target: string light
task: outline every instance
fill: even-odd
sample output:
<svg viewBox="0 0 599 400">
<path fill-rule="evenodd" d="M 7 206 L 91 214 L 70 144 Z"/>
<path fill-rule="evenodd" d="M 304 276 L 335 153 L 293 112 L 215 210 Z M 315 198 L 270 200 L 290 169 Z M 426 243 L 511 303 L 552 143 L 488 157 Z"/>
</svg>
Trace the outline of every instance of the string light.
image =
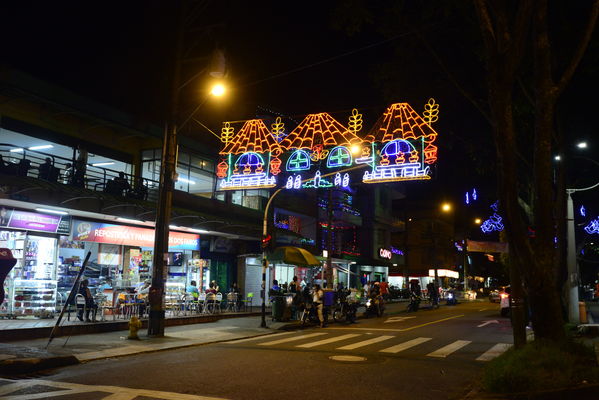
<svg viewBox="0 0 599 400">
<path fill-rule="evenodd" d="M 580 215 L 584 217 L 586 217 L 586 210 L 583 204 L 580 208 Z"/>
<path fill-rule="evenodd" d="M 493 215 L 486 220 L 481 224 L 481 230 L 485 233 L 490 233 L 494 231 L 501 231 L 505 228 L 502 222 L 502 217 L 498 213 L 498 202 L 496 202 L 490 206 L 494 211 Z"/>
<path fill-rule="evenodd" d="M 283 138 L 286 137 L 284 124 L 285 123 L 281 122 L 281 117 L 277 117 L 275 121 L 276 122 L 271 125 L 271 132 L 274 138 L 280 143 Z"/>
<path fill-rule="evenodd" d="M 584 230 L 589 234 L 599 234 L 599 217 L 597 217 L 597 218 L 591 221 L 588 225 L 584 227 Z"/>
<path fill-rule="evenodd" d="M 327 113 L 319 113 L 317 114 L 310 114 L 281 142 L 281 146 L 285 149 L 311 149 L 316 145 L 321 144 L 325 146 L 337 146 L 363 142 L 359 137 L 337 121 Z"/>
<path fill-rule="evenodd" d="M 258 119 L 255 119 L 246 121 L 235 137 L 221 150 L 220 154 L 238 154 L 250 152 L 259 153 L 265 153 L 270 152 L 277 156 L 282 153 L 281 147 L 275 138 L 270 132 L 262 120 Z"/>
</svg>

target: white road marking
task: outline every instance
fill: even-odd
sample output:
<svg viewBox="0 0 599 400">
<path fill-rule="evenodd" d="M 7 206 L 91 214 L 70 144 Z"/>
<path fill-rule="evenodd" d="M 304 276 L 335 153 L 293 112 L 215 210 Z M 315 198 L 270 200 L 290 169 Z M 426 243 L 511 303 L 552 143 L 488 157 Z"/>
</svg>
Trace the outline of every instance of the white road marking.
<svg viewBox="0 0 599 400">
<path fill-rule="evenodd" d="M 479 310 L 479 312 L 487 310 L 487 308 L 483 308 Z"/>
<path fill-rule="evenodd" d="M 486 352 L 484 353 L 475 360 L 480 361 L 489 361 L 495 358 L 500 355 L 511 347 L 512 347 L 512 344 L 500 343 L 498 343 L 492 347 Z"/>
<path fill-rule="evenodd" d="M 429 357 L 433 357 L 444 358 L 456 351 L 467 345 L 471 343 L 471 341 L 462 340 L 458 340 L 454 342 L 426 355 Z"/>
<path fill-rule="evenodd" d="M 337 348 L 337 350 L 351 350 L 362 347 L 381 342 L 395 337 L 396 336 L 382 335 L 384 336 L 375 337 L 375 338 L 362 341 L 352 344 Z"/>
<path fill-rule="evenodd" d="M 433 339 L 431 338 L 420 337 L 415 339 L 404 342 L 398 345 L 393 346 L 385 349 L 380 350 L 379 352 L 390 353 L 397 353 L 418 345 L 431 340 Z"/>
<path fill-rule="evenodd" d="M 292 337 L 263 343 L 259 343 L 259 345 L 264 346 L 268 346 L 275 345 L 292 341 L 300 340 L 312 337 L 323 335 L 327 334 L 325 333 L 311 333 L 313 334 L 308 334 L 297 336 Z"/>
<path fill-rule="evenodd" d="M 28 379 L 19 381 L 4 379 L 0 379 L 1 381 L 10 383 L 0 386 L 0 394 L 4 395 L 9 394 L 25 387 L 29 387 L 37 385 L 49 387 L 63 390 L 48 391 L 41 393 L 33 393 L 20 395 L 6 396 L 2 397 L 3 400 L 30 400 L 48 398 L 56 398 L 57 396 L 96 392 L 104 392 L 108 394 L 103 399 L 120 400 L 133 399 L 137 397 L 148 397 L 156 399 L 169 400 L 225 400 L 220 398 L 170 392 L 113 386 L 97 385 L 88 385 L 65 382 L 35 379 Z"/>
<path fill-rule="evenodd" d="M 304 344 L 296 346 L 296 347 L 303 348 L 310 348 L 335 342 L 344 340 L 352 338 L 357 336 L 361 336 L 358 334 L 347 334 L 345 335 L 339 336 L 322 340 L 314 342 Z"/>
<path fill-rule="evenodd" d="M 497 320 L 488 320 L 490 321 L 486 321 L 476 327 L 483 327 L 490 324 L 497 324 L 500 322 Z"/>
<path fill-rule="evenodd" d="M 263 335 L 253 337 L 244 339 L 227 341 L 223 343 L 227 344 L 233 344 L 242 343 L 255 340 L 269 338 L 277 337 L 290 334 L 296 332 L 290 331 L 292 332 L 284 332 L 275 334 Z"/>
</svg>

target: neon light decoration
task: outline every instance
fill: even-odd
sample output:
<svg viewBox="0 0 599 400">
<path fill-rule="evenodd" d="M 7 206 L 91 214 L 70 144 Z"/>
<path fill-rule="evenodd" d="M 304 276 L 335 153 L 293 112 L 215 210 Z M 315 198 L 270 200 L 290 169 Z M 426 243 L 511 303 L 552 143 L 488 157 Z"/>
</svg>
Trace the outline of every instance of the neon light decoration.
<svg viewBox="0 0 599 400">
<path fill-rule="evenodd" d="M 438 104 L 432 98 L 425 106 L 424 117 L 420 115 L 407 103 L 398 103 L 390 105 L 363 140 L 358 135 L 363 126 L 363 118 L 357 109 L 352 109 L 347 128 L 327 113 L 309 114 L 287 136 L 281 117 L 277 117 L 270 131 L 262 120 L 249 120 L 236 132 L 230 123 L 224 123 L 221 134 L 224 147 L 220 153 L 222 157 L 216 167 L 220 190 L 271 188 L 277 185 L 277 177 L 282 176 L 280 181 L 286 189 L 338 187 L 348 189 L 351 177 L 344 169 L 361 164 L 366 167 L 361 180 L 366 183 L 389 182 L 411 180 L 427 180 L 431 178 L 431 165 L 437 161 L 437 148 L 434 144 L 438 134 L 431 126 L 438 118 Z M 340 173 L 329 179 L 321 178 L 337 171 Z M 474 191 L 467 202 L 475 198 Z"/>
<path fill-rule="evenodd" d="M 465 202 L 468 206 L 470 203 L 469 192 L 466 192 L 465 197 Z"/>
<path fill-rule="evenodd" d="M 584 217 L 586 217 L 586 210 L 583 204 L 580 208 L 580 215 Z"/>
<path fill-rule="evenodd" d="M 432 144 L 436 139 L 438 134 L 430 125 L 435 119 L 431 116 L 428 121 L 423 118 L 407 103 L 397 103 L 390 105 L 374 126 L 366 140 L 372 144 L 372 149 L 367 155 L 363 152 L 362 157 L 372 157 L 372 169 L 364 173 L 363 182 L 367 183 L 400 181 L 405 180 L 423 180 L 430 179 L 430 168 L 424 164 L 433 164 L 437 158 L 437 147 Z M 375 149 L 380 142 L 383 147 L 378 153 Z"/>
<path fill-rule="evenodd" d="M 599 217 L 597 217 L 588 224 L 590 225 L 585 226 L 584 229 L 588 234 L 599 234 Z"/>
<path fill-rule="evenodd" d="M 502 217 L 498 213 L 498 202 L 496 202 L 490 206 L 494 211 L 493 215 L 486 220 L 481 224 L 481 230 L 485 233 L 490 233 L 494 231 L 501 231 L 505 228 L 502 222 Z"/>
<path fill-rule="evenodd" d="M 310 155 L 307 151 L 303 150 L 295 150 L 288 159 L 286 167 L 287 171 L 298 171 L 309 170 L 311 166 L 311 159 Z"/>
<path fill-rule="evenodd" d="M 337 146 L 331 150 L 328 156 L 327 161 L 327 168 L 334 168 L 339 167 L 348 166 L 352 165 L 352 156 L 350 151 L 347 147 L 343 146 Z"/>
<path fill-rule="evenodd" d="M 476 189 L 474 188 L 472 192 L 472 198 L 475 202 L 476 201 L 478 196 L 477 193 Z"/>
<path fill-rule="evenodd" d="M 281 160 L 277 157 L 282 153 L 279 144 L 271 134 L 262 120 L 255 119 L 247 121 L 235 136 L 231 138 L 219 154 L 228 155 L 228 160 L 222 160 L 217 166 L 217 175 L 221 180 L 218 187 L 222 190 L 254 189 L 263 188 L 271 188 L 276 186 L 276 176 L 280 171 Z M 225 124 L 222 131 L 228 130 L 233 128 Z M 265 155 L 269 161 L 265 163 Z"/>
</svg>

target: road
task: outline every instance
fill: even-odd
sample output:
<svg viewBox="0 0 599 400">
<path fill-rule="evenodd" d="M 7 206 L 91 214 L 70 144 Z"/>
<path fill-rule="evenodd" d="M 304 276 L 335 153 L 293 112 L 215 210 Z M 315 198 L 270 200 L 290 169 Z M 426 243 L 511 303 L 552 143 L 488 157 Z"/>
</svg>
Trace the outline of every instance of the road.
<svg viewBox="0 0 599 400">
<path fill-rule="evenodd" d="M 303 399 L 320 398 L 369 399 L 373 398 L 402 399 L 447 399 L 460 398 L 470 390 L 472 382 L 476 381 L 485 363 L 507 349 L 512 342 L 510 320 L 499 317 L 498 305 L 485 302 L 471 302 L 412 313 L 399 312 L 405 305 L 389 307 L 389 314 L 379 318 L 361 319 L 354 325 L 332 324 L 323 329 L 312 327 L 301 330 L 203 346 L 97 361 L 56 370 L 32 380 L 0 381 L 0 398 L 19 400 L 39 398 L 58 399 L 104 399 L 117 400 L 140 399 L 199 399 L 214 398 L 237 399 Z M 11 392 L 16 387 L 20 392 Z"/>
</svg>

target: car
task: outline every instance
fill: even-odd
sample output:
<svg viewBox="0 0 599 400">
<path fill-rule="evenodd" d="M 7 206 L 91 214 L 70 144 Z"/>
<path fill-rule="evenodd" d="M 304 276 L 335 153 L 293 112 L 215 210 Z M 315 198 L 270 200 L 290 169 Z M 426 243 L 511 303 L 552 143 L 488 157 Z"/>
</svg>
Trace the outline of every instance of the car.
<svg viewBox="0 0 599 400">
<path fill-rule="evenodd" d="M 489 292 L 489 301 L 492 303 L 500 303 L 501 299 L 500 295 L 500 291 L 497 289 L 496 289 Z"/>
</svg>

